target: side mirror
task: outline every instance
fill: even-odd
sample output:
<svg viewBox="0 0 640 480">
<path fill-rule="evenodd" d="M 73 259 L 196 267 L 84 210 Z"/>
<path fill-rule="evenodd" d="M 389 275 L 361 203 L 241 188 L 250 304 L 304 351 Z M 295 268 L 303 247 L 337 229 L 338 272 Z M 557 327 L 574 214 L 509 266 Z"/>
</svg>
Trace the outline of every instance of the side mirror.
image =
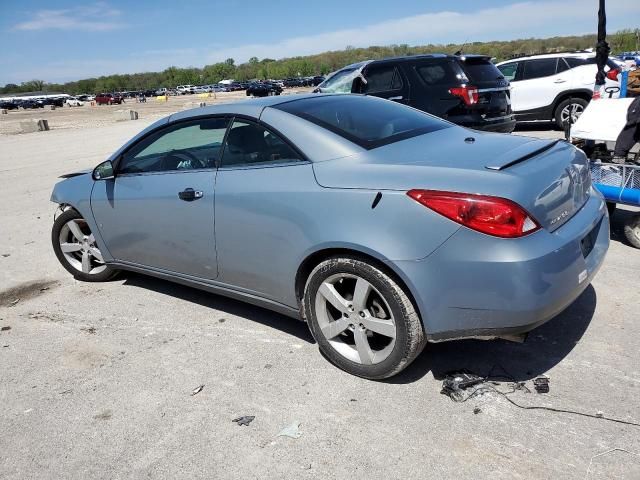
<svg viewBox="0 0 640 480">
<path fill-rule="evenodd" d="M 115 177 L 114 172 L 113 165 L 111 161 L 107 160 L 95 167 L 92 173 L 92 178 L 95 180 L 103 180 L 110 179 Z"/>
</svg>

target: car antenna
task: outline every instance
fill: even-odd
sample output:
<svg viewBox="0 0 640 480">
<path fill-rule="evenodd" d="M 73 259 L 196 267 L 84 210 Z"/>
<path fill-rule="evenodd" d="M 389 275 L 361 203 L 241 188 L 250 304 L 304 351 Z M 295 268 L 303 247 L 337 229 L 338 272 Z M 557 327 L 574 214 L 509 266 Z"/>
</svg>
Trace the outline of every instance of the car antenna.
<svg viewBox="0 0 640 480">
<path fill-rule="evenodd" d="M 463 50 L 467 43 L 468 43 L 468 38 L 467 40 L 466 38 L 464 42 L 454 54 L 454 56 L 460 56 L 463 54 Z"/>
</svg>

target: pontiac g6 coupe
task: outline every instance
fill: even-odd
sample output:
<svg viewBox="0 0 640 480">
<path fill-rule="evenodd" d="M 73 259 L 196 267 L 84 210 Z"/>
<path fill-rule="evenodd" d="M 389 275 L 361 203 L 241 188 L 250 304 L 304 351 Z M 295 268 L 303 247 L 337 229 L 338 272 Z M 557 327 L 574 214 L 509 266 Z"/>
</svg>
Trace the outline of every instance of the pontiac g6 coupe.
<svg viewBox="0 0 640 480">
<path fill-rule="evenodd" d="M 609 240 L 609 220 L 603 197 L 592 188 L 585 155 L 568 143 L 468 130 L 409 107 L 373 96 L 320 94 L 273 97 L 195 109 L 174 114 L 149 126 L 92 171 L 70 174 L 53 189 L 52 200 L 62 208 L 52 228 L 53 249 L 62 265 L 80 281 L 105 281 L 121 270 L 140 272 L 252 303 L 306 321 L 322 352 L 341 369 L 369 379 L 390 378 L 411 363 L 429 341 L 514 335 L 529 331 L 560 313 L 588 286 L 605 257 Z"/>
</svg>

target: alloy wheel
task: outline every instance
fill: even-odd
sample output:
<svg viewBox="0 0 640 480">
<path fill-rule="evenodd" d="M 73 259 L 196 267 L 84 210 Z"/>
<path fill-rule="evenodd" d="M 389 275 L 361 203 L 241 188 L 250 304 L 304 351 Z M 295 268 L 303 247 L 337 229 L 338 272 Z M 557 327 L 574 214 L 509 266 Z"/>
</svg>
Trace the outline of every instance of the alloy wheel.
<svg viewBox="0 0 640 480">
<path fill-rule="evenodd" d="M 59 237 L 60 248 L 64 256 L 71 266 L 80 272 L 92 275 L 103 272 L 107 267 L 104 261 L 102 254 L 96 244 L 95 238 L 90 229 L 86 221 L 82 219 L 71 219 L 62 226 Z"/>
<path fill-rule="evenodd" d="M 561 120 L 563 124 L 567 124 L 571 118 L 571 124 L 575 123 L 580 116 L 584 112 L 584 108 L 582 105 L 575 103 L 570 103 L 563 108 L 560 115 Z"/>
<path fill-rule="evenodd" d="M 338 353 L 349 360 L 362 365 L 372 365 L 384 361 L 393 351 L 397 333 L 395 320 L 387 302 L 377 289 L 368 281 L 357 275 L 340 273 L 331 276 L 324 280 L 316 293 L 315 308 L 318 323 L 322 335 Z"/>
</svg>

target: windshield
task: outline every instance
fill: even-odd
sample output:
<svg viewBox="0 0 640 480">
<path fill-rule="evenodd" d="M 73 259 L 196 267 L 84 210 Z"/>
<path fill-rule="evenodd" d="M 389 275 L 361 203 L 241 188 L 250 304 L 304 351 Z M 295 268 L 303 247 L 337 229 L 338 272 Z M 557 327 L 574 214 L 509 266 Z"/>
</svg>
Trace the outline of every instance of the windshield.
<svg viewBox="0 0 640 480">
<path fill-rule="evenodd" d="M 438 118 L 398 103 L 373 97 L 357 95 L 335 95 L 331 96 L 321 96 L 288 102 L 274 107 L 305 119 L 337 134 L 365 148 L 370 149 L 416 136 L 453 126 L 453 125 Z"/>
<path fill-rule="evenodd" d="M 353 80 L 360 74 L 360 68 L 353 68 L 351 69 L 344 69 L 339 71 L 319 85 L 319 88 L 322 93 L 351 93 Z"/>
</svg>

